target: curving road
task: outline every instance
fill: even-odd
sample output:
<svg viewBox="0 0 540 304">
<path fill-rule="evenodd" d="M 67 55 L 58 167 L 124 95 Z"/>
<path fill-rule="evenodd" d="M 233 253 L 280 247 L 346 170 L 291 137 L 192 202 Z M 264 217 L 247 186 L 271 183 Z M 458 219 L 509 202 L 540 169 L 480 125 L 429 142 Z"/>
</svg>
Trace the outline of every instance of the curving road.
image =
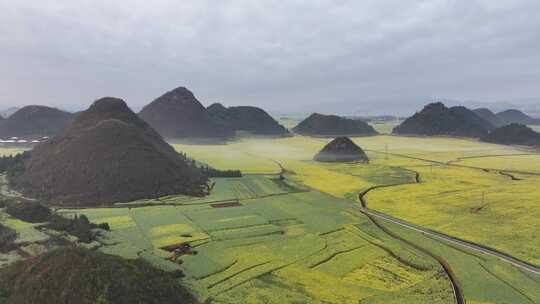
<svg viewBox="0 0 540 304">
<path fill-rule="evenodd" d="M 360 207 L 360 211 L 382 220 L 390 222 L 401 226 L 427 235 L 445 241 L 476 251 L 495 257 L 504 262 L 506 262 L 525 271 L 540 275 L 540 267 L 532 265 L 506 254 L 469 242 L 457 239 L 452 237 L 426 228 L 412 224 L 400 219 L 364 207 Z"/>
<path fill-rule="evenodd" d="M 514 257 L 480 245 L 467 241 L 462 240 L 416 225 L 380 212 L 369 209 L 364 197 L 367 193 L 378 188 L 385 187 L 394 186 L 396 185 L 377 185 L 369 188 L 358 194 L 361 204 L 360 210 L 365 213 L 373 216 L 399 225 L 431 236 L 438 239 L 450 242 L 457 245 L 486 254 L 495 257 L 504 262 L 508 263 L 525 271 L 539 275 L 540 275 L 540 267 L 528 263 Z M 474 169 L 480 169 L 484 170 L 485 168 L 474 167 L 452 164 L 431 160 L 400 154 L 389 153 L 389 155 L 393 155 L 398 157 L 414 159 L 433 163 L 458 167 L 464 167 Z M 500 174 L 508 176 L 514 180 L 521 180 L 507 172 L 537 175 L 540 173 L 512 171 L 504 171 L 489 169 L 490 170 L 498 171 Z M 386 153 L 376 150 L 370 150 L 368 151 L 379 153 Z M 417 183 L 420 181 L 417 175 Z"/>
</svg>

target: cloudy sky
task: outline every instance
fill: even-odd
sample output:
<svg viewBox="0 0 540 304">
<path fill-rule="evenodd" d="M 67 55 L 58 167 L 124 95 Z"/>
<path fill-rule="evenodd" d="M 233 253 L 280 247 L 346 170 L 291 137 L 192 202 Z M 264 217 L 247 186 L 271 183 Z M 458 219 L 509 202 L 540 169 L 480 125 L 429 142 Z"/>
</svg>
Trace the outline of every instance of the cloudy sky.
<svg viewBox="0 0 540 304">
<path fill-rule="evenodd" d="M 307 108 L 343 112 L 342 105 L 352 104 L 357 108 L 408 102 L 429 97 L 484 101 L 526 99 L 532 104 L 540 94 L 540 0 L 438 0 L 420 1 L 398 0 L 329 1 L 317 0 L 262 1 L 185 1 L 115 1 L 109 0 L 67 1 L 0 0 L 0 107 L 30 104 L 47 104 L 71 110 L 83 109 L 93 100 L 106 95 L 124 98 L 135 110 L 176 86 L 189 87 L 204 105 L 218 101 L 227 105 L 254 104 L 275 111 L 296 111 Z"/>
</svg>

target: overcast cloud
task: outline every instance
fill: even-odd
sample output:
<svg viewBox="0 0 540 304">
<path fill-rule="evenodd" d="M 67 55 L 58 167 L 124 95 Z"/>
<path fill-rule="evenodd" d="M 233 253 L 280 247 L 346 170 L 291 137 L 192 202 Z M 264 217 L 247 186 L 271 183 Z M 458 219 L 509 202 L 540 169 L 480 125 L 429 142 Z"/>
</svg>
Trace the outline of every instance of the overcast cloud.
<svg viewBox="0 0 540 304">
<path fill-rule="evenodd" d="M 357 109 L 374 100 L 406 101 L 431 96 L 465 100 L 505 100 L 540 97 L 540 0 L 480 0 L 416 1 L 394 0 L 332 1 L 178 1 L 113 1 L 109 0 L 67 1 L 0 1 L 0 107 L 31 104 L 46 104 L 72 110 L 85 108 L 96 98 L 107 95 L 124 98 L 133 108 L 138 109 L 166 91 L 178 86 L 189 87 L 204 104 L 218 101 L 227 105 L 250 104 L 262 106 L 273 111 L 297 111 L 307 105 L 332 110 L 332 104 L 353 103 Z"/>
</svg>

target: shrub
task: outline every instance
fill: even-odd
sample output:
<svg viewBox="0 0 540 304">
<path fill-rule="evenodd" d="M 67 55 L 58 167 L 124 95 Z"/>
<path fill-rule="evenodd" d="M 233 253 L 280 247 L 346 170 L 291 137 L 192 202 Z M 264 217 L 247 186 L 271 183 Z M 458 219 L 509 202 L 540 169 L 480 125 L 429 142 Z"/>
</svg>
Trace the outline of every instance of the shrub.
<svg viewBox="0 0 540 304">
<path fill-rule="evenodd" d="M 8 199 L 6 203 L 6 212 L 13 217 L 21 220 L 26 222 L 35 223 L 39 223 L 48 221 L 51 214 L 51 210 L 47 207 L 42 205 L 38 202 L 21 199 L 16 199 L 10 200 Z"/>
<path fill-rule="evenodd" d="M 242 174 L 240 170 L 219 170 L 208 166 L 205 166 L 201 167 L 201 169 L 204 175 L 205 174 L 208 178 L 223 177 L 242 177 Z"/>
<path fill-rule="evenodd" d="M 64 231 L 71 235 L 75 236 L 82 242 L 88 243 L 94 241 L 96 238 L 96 233 L 92 230 L 97 228 L 105 230 L 110 230 L 109 225 L 106 223 L 97 224 L 91 223 L 85 215 L 76 216 L 72 219 L 66 218 L 51 212 L 49 208 L 43 205 L 38 202 L 19 199 L 17 200 L 4 199 L 3 202 L 7 206 L 6 211 L 10 216 L 26 222 L 37 223 L 49 222 L 44 227 L 58 231 Z"/>
<path fill-rule="evenodd" d="M 5 252 L 11 250 L 14 242 L 17 236 L 17 235 L 16 231 L 12 229 L 1 224 L 0 225 L 0 252 Z"/>
</svg>

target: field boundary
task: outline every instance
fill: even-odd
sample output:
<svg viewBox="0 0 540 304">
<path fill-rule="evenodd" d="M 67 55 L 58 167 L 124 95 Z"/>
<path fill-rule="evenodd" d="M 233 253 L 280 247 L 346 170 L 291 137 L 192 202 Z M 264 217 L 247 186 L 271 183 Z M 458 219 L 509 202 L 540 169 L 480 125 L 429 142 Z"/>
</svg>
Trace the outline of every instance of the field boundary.
<svg viewBox="0 0 540 304">
<path fill-rule="evenodd" d="M 508 282 L 497 275 L 490 270 L 484 265 L 481 263 L 479 263 L 480 267 L 489 274 L 498 280 L 502 282 L 502 283 L 518 293 L 519 294 L 526 298 L 528 301 L 534 304 L 535 304 L 535 301 L 522 291 Z"/>
<path fill-rule="evenodd" d="M 440 265 L 444 271 L 447 275 L 451 283 L 454 295 L 455 300 L 457 304 L 466 304 L 462 289 L 459 282 L 457 277 L 449 264 L 445 259 L 418 245 L 396 234 L 380 223 L 370 214 L 368 208 L 362 208 L 360 211 L 366 215 L 372 222 L 376 226 L 385 233 L 391 237 L 408 245 L 426 254 L 436 260 Z"/>
<path fill-rule="evenodd" d="M 404 154 L 393 153 L 389 153 L 381 151 L 369 149 L 365 149 L 365 151 L 383 154 L 390 155 L 403 158 L 412 159 L 426 162 L 446 166 L 451 166 L 459 168 L 466 168 L 470 169 L 481 170 L 485 172 L 491 172 L 489 171 L 499 172 L 503 171 L 509 173 L 521 174 L 526 175 L 540 176 L 540 172 L 531 172 L 515 170 L 504 170 L 492 168 L 482 167 L 471 166 L 455 164 L 450 161 L 446 162 L 417 157 Z"/>
</svg>

